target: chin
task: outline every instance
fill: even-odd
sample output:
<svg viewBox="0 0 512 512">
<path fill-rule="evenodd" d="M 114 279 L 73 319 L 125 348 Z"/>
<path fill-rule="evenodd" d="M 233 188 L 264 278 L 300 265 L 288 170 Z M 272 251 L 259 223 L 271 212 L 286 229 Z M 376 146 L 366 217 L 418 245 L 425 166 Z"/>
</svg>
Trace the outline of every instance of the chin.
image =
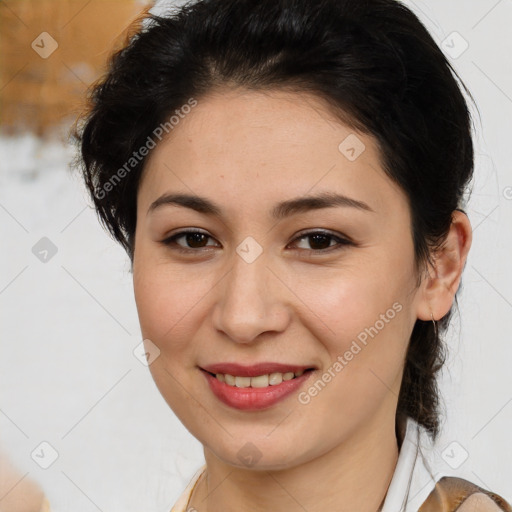
<svg viewBox="0 0 512 512">
<path fill-rule="evenodd" d="M 298 445 L 304 450 L 303 436 L 300 443 L 296 442 L 292 436 L 275 437 L 271 440 L 262 433 L 262 437 L 247 434 L 231 437 L 227 434 L 223 441 L 217 440 L 211 440 L 207 443 L 201 443 L 216 457 L 228 465 L 243 469 L 248 469 L 258 471 L 276 471 L 289 469 L 309 460 L 307 453 L 297 450 Z"/>
</svg>

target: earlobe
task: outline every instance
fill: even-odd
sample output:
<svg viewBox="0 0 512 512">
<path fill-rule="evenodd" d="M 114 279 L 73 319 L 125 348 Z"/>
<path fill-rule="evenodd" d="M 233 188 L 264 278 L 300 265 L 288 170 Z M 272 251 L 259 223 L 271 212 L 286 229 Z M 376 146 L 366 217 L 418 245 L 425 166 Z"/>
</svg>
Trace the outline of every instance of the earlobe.
<svg viewBox="0 0 512 512">
<path fill-rule="evenodd" d="M 453 303 L 455 295 L 459 287 L 462 273 L 472 241 L 472 232 L 471 225 L 467 216 L 463 211 L 455 210 L 452 214 L 452 222 L 446 238 L 440 248 L 432 254 L 432 265 L 429 265 L 428 272 L 421 285 L 421 299 L 418 305 L 418 318 L 422 320 L 440 319 L 448 313 Z"/>
</svg>

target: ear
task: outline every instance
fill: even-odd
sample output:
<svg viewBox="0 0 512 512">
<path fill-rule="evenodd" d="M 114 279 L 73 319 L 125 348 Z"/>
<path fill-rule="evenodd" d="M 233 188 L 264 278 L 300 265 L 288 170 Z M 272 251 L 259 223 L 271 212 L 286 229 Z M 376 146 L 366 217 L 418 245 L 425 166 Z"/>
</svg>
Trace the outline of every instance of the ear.
<svg viewBox="0 0 512 512">
<path fill-rule="evenodd" d="M 428 274 L 423 280 L 420 286 L 420 299 L 418 303 L 417 314 L 418 318 L 425 321 L 433 319 L 438 320 L 447 314 L 453 303 L 455 295 L 459 287 L 461 276 L 472 241 L 472 231 L 470 222 L 465 213 L 455 210 L 452 214 L 452 222 L 445 240 L 440 248 L 432 254 L 433 265 L 429 265 Z"/>
</svg>

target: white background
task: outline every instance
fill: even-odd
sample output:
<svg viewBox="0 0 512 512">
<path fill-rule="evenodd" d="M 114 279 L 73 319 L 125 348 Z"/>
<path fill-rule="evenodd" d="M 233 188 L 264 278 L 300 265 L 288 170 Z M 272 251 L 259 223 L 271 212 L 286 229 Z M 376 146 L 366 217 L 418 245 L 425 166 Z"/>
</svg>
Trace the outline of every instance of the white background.
<svg viewBox="0 0 512 512">
<path fill-rule="evenodd" d="M 72 153 L 57 143 L 42 144 L 29 135 L 15 139 L 0 137 L 0 311 L 1 341 L 0 368 L 0 450 L 7 453 L 20 472 L 41 483 L 55 511 L 168 511 L 203 460 L 201 445 L 186 431 L 159 394 L 146 367 L 131 352 L 141 341 L 127 256 L 100 228 L 78 178 L 67 169 Z M 475 115 L 476 172 L 472 197 L 467 208 L 474 230 L 474 240 L 463 278 L 463 287 L 449 340 L 450 354 L 441 386 L 447 417 L 438 445 L 440 466 L 449 474 L 457 474 L 512 500 L 512 378 L 511 374 L 512 348 L 509 333 L 512 327 L 512 275 L 509 268 L 512 251 L 512 189 L 510 125 L 512 110 L 512 2 L 505 0 L 427 1 L 405 1 L 421 19 L 439 44 L 456 30 L 470 46 L 463 54 L 451 60 L 472 93 L 482 116 Z M 30 456 L 32 451 L 44 440 L 57 450 L 59 457 L 48 469 L 41 469 Z M 42 237 L 48 237 L 59 250 L 46 264 L 38 261 L 31 249 Z M 469 456 L 457 470 L 452 470 L 440 454 L 455 440 L 455 459 Z M 453 38 L 455 50 L 461 49 L 461 41 Z"/>
</svg>

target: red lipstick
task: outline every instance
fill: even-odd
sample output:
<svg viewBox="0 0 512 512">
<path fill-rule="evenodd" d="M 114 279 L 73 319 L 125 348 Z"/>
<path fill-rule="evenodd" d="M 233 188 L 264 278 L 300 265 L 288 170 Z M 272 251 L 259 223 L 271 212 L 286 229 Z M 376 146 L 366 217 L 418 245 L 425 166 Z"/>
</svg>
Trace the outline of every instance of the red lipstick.
<svg viewBox="0 0 512 512">
<path fill-rule="evenodd" d="M 295 392 L 310 378 L 313 368 L 310 366 L 275 363 L 261 363 L 249 366 L 244 366 L 234 363 L 221 363 L 206 366 L 201 369 L 214 396 L 228 406 L 245 411 L 256 411 L 269 408 Z M 227 374 L 237 377 L 254 377 L 274 373 L 300 372 L 304 370 L 303 374 L 275 385 L 269 385 L 265 387 L 247 387 L 243 388 L 230 385 L 217 379 L 214 374 Z"/>
</svg>

